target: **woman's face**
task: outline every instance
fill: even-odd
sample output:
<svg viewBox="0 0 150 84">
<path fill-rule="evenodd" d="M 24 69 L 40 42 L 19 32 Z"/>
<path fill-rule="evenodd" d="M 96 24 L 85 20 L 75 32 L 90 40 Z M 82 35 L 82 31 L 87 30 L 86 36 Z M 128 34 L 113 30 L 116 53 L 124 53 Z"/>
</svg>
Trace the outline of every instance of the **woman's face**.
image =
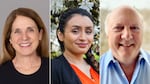
<svg viewBox="0 0 150 84">
<path fill-rule="evenodd" d="M 89 17 L 80 15 L 79 14 L 75 14 L 66 24 L 64 32 L 64 34 L 61 33 L 60 38 L 61 36 L 60 40 L 64 42 L 64 47 L 65 49 L 64 53 L 68 52 L 76 54 L 85 54 L 91 46 L 91 45 L 93 41 L 94 32 L 93 23 L 90 19 Z"/>
<path fill-rule="evenodd" d="M 31 18 L 23 16 L 17 16 L 12 25 L 12 29 L 10 37 L 10 42 L 13 47 L 14 48 L 16 52 L 16 56 L 19 55 L 26 55 L 24 56 L 32 55 L 36 55 L 36 51 L 37 47 L 39 44 L 39 40 L 41 40 L 42 36 L 42 30 L 39 32 L 38 28 L 36 24 Z"/>
</svg>

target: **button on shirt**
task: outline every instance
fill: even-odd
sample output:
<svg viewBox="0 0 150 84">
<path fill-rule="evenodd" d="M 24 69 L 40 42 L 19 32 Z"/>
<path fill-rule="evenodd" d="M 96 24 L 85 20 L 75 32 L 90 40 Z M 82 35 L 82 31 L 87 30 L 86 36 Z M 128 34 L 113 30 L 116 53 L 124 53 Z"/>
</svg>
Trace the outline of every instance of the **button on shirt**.
<svg viewBox="0 0 150 84">
<path fill-rule="evenodd" d="M 112 51 L 110 50 L 104 54 L 103 55 L 100 60 L 100 72 L 101 84 L 146 84 L 150 84 L 150 54 L 145 51 L 142 49 L 141 48 L 139 58 L 136 64 L 135 70 L 134 71 L 131 82 L 129 83 L 129 81 L 128 81 L 126 76 L 125 75 L 125 74 L 121 68 L 121 67 L 118 61 L 114 59 L 114 57 L 112 55 Z"/>
</svg>

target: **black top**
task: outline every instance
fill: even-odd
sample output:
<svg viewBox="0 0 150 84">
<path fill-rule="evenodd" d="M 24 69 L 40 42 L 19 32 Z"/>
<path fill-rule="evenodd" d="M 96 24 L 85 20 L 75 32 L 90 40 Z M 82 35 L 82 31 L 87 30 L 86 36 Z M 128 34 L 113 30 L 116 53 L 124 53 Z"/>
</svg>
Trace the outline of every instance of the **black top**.
<svg viewBox="0 0 150 84">
<path fill-rule="evenodd" d="M 39 69 L 39 70 L 34 73 L 29 75 L 25 75 L 17 71 L 14 66 L 12 62 L 13 61 L 9 61 L 3 64 L 0 68 L 0 84 L 49 84 L 49 59 L 47 58 L 42 58 L 41 65 Z"/>
<path fill-rule="evenodd" d="M 52 75 L 51 80 L 51 84 L 82 84 L 80 80 L 74 71 L 71 67 L 69 63 L 65 58 L 63 55 L 60 56 L 52 60 L 51 65 L 52 65 L 51 70 L 52 70 L 51 73 Z"/>
</svg>

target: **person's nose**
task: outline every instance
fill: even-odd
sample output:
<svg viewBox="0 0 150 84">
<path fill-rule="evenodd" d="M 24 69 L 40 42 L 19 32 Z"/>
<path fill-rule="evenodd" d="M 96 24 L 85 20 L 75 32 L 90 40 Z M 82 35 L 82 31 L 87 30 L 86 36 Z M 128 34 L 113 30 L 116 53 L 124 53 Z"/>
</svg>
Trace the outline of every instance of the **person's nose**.
<svg viewBox="0 0 150 84">
<path fill-rule="evenodd" d="M 22 40 L 28 40 L 28 35 L 25 31 L 23 34 L 22 32 Z"/>
<path fill-rule="evenodd" d="M 128 41 L 129 39 L 130 41 L 133 37 L 132 32 L 130 29 L 130 28 L 124 28 L 124 30 L 122 32 L 121 38 Z"/>
<path fill-rule="evenodd" d="M 84 40 L 86 39 L 86 33 L 85 32 L 81 32 L 79 36 L 79 39 L 83 41 Z"/>
</svg>

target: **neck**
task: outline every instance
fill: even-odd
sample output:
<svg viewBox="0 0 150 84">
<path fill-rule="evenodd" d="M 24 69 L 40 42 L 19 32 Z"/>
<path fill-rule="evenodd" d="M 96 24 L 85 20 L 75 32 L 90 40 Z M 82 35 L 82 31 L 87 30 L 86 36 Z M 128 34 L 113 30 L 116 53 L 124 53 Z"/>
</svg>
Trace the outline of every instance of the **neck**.
<svg viewBox="0 0 150 84">
<path fill-rule="evenodd" d="M 28 56 L 24 56 L 17 54 L 16 55 L 13 60 L 14 61 L 22 63 L 31 63 L 40 59 L 40 56 L 36 55 L 38 54 Z"/>
<path fill-rule="evenodd" d="M 15 67 L 22 67 L 29 68 L 35 66 L 40 65 L 41 61 L 41 60 L 40 56 L 34 55 L 30 56 L 26 56 L 16 55 L 12 61 Z"/>
<path fill-rule="evenodd" d="M 77 54 L 65 51 L 64 53 L 63 53 L 65 58 L 66 58 L 69 63 L 74 64 L 76 64 L 74 65 L 81 63 L 79 64 L 84 63 L 85 63 L 85 59 L 84 61 L 83 56 L 85 54 Z"/>
<path fill-rule="evenodd" d="M 41 60 L 40 56 L 20 56 L 16 55 L 14 59 L 12 61 L 14 66 L 16 70 L 23 74 L 31 74 L 35 72 L 40 68 L 41 64 Z"/>
<path fill-rule="evenodd" d="M 128 64 L 124 64 L 120 63 L 121 67 L 123 70 L 129 82 L 131 82 L 134 71 L 136 66 L 137 60 L 137 59 L 132 62 L 133 63 Z"/>
<path fill-rule="evenodd" d="M 12 60 L 14 61 L 21 62 L 19 63 L 29 62 L 33 62 L 39 60 L 41 58 L 38 56 L 36 57 L 25 57 L 19 58 L 21 57 L 16 57 Z"/>
<path fill-rule="evenodd" d="M 74 65 L 85 74 L 90 78 L 92 78 L 90 74 L 90 70 L 89 72 L 90 68 L 90 65 L 88 64 L 87 63 L 83 58 L 83 55 L 85 54 L 80 54 L 72 53 L 68 51 L 69 52 L 66 51 L 63 53 L 65 58 L 66 58 L 69 63 Z"/>
</svg>

